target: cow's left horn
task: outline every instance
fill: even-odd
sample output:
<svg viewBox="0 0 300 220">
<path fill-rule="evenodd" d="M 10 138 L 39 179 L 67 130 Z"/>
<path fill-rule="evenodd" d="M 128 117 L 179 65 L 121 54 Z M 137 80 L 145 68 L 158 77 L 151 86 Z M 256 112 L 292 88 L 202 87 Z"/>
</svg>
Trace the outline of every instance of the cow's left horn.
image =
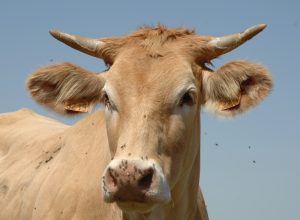
<svg viewBox="0 0 300 220">
<path fill-rule="evenodd" d="M 101 54 L 101 48 L 106 44 L 100 40 L 83 37 L 60 32 L 58 31 L 49 31 L 52 36 L 58 40 L 64 43 L 73 48 L 82 52 L 98 58 L 103 58 Z"/>
<path fill-rule="evenodd" d="M 208 46 L 212 49 L 211 59 L 215 58 L 232 50 L 236 48 L 244 43 L 249 40 L 263 30 L 264 30 L 267 25 L 265 24 L 259 24 L 249 28 L 242 32 L 229 35 L 221 37 L 218 37 L 214 38 L 208 42 Z"/>
</svg>

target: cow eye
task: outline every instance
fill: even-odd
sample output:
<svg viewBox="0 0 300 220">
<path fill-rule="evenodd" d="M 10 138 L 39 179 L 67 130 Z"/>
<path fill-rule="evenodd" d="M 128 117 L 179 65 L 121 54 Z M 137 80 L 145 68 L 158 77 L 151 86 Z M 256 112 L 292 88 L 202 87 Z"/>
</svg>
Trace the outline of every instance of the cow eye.
<svg viewBox="0 0 300 220">
<path fill-rule="evenodd" d="M 110 110 L 112 109 L 112 104 L 109 98 L 109 97 L 105 91 L 102 96 L 104 98 L 102 98 L 104 103 L 106 107 Z"/>
<path fill-rule="evenodd" d="M 182 96 L 180 100 L 179 105 L 181 107 L 185 105 L 191 106 L 194 105 L 194 97 L 191 91 L 186 92 L 183 96 Z"/>
</svg>

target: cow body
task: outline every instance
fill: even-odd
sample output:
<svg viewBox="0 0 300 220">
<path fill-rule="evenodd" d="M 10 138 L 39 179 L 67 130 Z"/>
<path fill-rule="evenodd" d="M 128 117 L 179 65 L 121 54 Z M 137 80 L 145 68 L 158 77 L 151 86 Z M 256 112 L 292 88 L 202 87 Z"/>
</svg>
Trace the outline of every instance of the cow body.
<svg viewBox="0 0 300 220">
<path fill-rule="evenodd" d="M 100 203 L 99 182 L 99 177 L 109 159 L 105 145 L 107 146 L 107 140 L 105 137 L 105 124 L 95 123 L 94 127 L 98 127 L 98 130 L 93 129 L 90 118 L 78 124 L 73 127 L 69 127 L 42 117 L 27 110 L 17 112 L 5 115 L 1 117 L 1 148 L 6 149 L 1 158 L 1 172 L 1 178 L 2 189 L 5 185 L 6 190 L 1 194 L 1 207 L 6 207 L 0 212 L 1 219 L 94 219 L 106 216 L 101 216 L 101 210 L 105 209 L 104 205 Z M 10 124 L 2 125 L 3 121 L 11 120 Z M 91 136 L 93 131 L 100 133 L 94 137 Z M 101 113 L 100 113 L 96 119 L 101 120 Z M 80 134 L 73 136 L 74 132 Z M 86 130 L 89 125 L 90 129 Z M 96 156 L 98 159 L 92 158 Z"/>
<path fill-rule="evenodd" d="M 272 79 L 268 71 L 261 65 L 242 60 L 236 60 L 223 65 L 215 71 L 207 67 L 211 60 L 234 49 L 264 29 L 266 25 L 261 24 L 250 28 L 243 32 L 223 37 L 198 36 L 192 31 L 181 28 L 170 29 L 160 26 L 154 28 L 144 27 L 126 36 L 98 39 L 91 39 L 59 32 L 50 32 L 54 37 L 72 47 L 90 55 L 103 59 L 109 68 L 97 75 L 72 63 L 54 64 L 40 68 L 29 76 L 26 83 L 28 91 L 35 101 L 60 114 L 74 114 L 86 112 L 97 102 L 105 105 L 104 110 L 93 113 L 73 126 L 68 126 L 36 114 L 28 110 L 21 110 L 15 113 L 8 113 L 0 115 L 0 219 L 46 219 L 165 220 L 207 220 L 208 216 L 199 184 L 200 170 L 200 111 L 203 106 L 217 114 L 230 117 L 246 111 L 255 105 L 268 95 L 272 86 Z"/>
</svg>

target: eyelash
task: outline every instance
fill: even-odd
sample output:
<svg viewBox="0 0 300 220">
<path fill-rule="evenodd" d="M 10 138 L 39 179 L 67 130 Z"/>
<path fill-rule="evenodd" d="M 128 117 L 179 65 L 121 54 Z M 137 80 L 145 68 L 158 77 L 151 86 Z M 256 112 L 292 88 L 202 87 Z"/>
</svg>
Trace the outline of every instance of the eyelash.
<svg viewBox="0 0 300 220">
<path fill-rule="evenodd" d="M 185 105 L 192 106 L 195 104 L 194 96 L 193 95 L 191 91 L 189 91 L 185 93 L 181 98 L 179 102 L 179 106 L 182 107 Z M 109 97 L 105 91 L 102 96 L 103 101 L 105 106 L 110 110 L 112 110 L 112 104 L 109 98 Z"/>
</svg>

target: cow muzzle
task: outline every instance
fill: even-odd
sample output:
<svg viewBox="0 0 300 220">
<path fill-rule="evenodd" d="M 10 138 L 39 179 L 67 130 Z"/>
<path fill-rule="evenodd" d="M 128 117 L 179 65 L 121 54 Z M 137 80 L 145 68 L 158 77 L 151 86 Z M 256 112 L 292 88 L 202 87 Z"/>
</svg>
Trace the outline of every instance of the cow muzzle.
<svg viewBox="0 0 300 220">
<path fill-rule="evenodd" d="M 171 198 L 170 191 L 168 184 L 160 166 L 153 160 L 139 160 L 113 159 L 105 170 L 102 179 L 102 189 L 105 202 L 117 202 L 119 206 L 122 204 L 131 204 L 131 206 L 139 206 L 143 204 L 153 204 L 169 202 Z"/>
</svg>

